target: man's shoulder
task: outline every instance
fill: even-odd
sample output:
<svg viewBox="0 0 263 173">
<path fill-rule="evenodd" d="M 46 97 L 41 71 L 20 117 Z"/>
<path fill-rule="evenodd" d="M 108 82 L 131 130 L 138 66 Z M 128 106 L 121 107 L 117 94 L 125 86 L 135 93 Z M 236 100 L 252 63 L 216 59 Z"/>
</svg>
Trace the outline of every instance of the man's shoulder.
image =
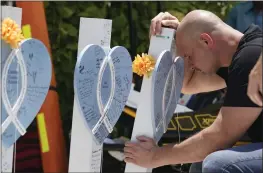
<svg viewBox="0 0 263 173">
<path fill-rule="evenodd" d="M 257 61 L 259 57 L 261 52 L 262 52 L 262 38 L 259 38 L 252 41 L 250 45 L 249 43 L 240 49 L 233 58 L 233 60 L 232 64 L 234 65 L 238 65 L 239 67 L 248 68 L 249 68 L 251 65 L 253 69 L 253 67 Z"/>
<path fill-rule="evenodd" d="M 245 40 L 243 44 L 243 45 L 240 46 L 234 56 L 231 64 L 229 68 L 230 72 L 236 69 L 239 69 L 244 70 L 250 72 L 250 71 L 254 66 L 258 60 L 259 57 L 262 51 L 263 41 L 262 37 L 256 37 L 250 40 Z"/>
</svg>

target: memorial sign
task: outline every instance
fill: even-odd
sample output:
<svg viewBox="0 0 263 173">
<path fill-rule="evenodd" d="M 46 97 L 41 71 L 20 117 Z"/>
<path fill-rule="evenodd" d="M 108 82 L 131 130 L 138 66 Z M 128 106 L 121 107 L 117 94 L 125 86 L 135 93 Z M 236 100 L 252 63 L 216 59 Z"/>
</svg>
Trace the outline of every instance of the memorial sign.
<svg viewBox="0 0 263 173">
<path fill-rule="evenodd" d="M 157 60 L 155 68 L 153 72 L 152 79 L 152 93 L 153 97 L 152 104 L 152 112 L 154 117 L 153 126 L 155 129 L 155 133 L 154 137 L 156 142 L 158 142 L 162 136 L 167 130 L 169 124 L 177 105 L 178 101 L 180 97 L 183 81 L 184 71 L 183 72 L 184 63 L 182 58 L 176 57 L 173 61 L 172 54 L 168 51 L 163 51 Z"/>
<path fill-rule="evenodd" d="M 48 52 L 44 45 L 39 41 L 35 39 L 24 39 L 20 28 L 21 24 L 22 10 L 23 9 L 9 6 L 1 6 L 2 13 L 1 20 L 1 58 L 0 56 L 1 68 L 0 74 L 1 80 L 1 85 L 0 89 L 1 101 L 0 107 L 1 119 L 1 172 L 10 172 L 15 171 L 15 164 L 13 169 L 13 163 L 14 147 L 17 140 L 20 136 L 25 134 L 27 129 L 37 114 L 46 96 L 49 86 L 51 78 L 51 64 Z"/>
<path fill-rule="evenodd" d="M 156 63 L 153 71 L 152 76 L 148 77 L 144 76 L 138 103 L 131 141 L 137 141 L 136 137 L 142 135 L 155 139 L 156 143 L 157 143 L 165 132 L 175 110 L 180 96 L 181 92 L 183 77 L 183 62 L 182 58 L 176 56 L 176 51 L 174 43 L 174 38 L 175 30 L 167 28 L 162 28 L 162 32 L 161 35 L 156 35 L 151 37 L 150 43 L 149 50 L 148 54 L 154 58 Z M 151 172 L 152 170 L 147 168 L 141 167 L 137 165 L 130 163 L 126 164 L 125 172 Z M 144 123 L 146 122 L 153 122 L 151 123 Z"/>
<path fill-rule="evenodd" d="M 103 144 L 106 137 L 111 133 L 123 110 L 130 92 L 132 80 L 132 65 L 131 58 L 128 51 L 123 47 L 117 46 L 110 49 L 111 20 L 97 19 L 81 18 L 80 22 L 79 45 L 79 52 L 74 74 L 74 91 L 75 93 L 71 142 L 70 160 L 69 167 L 69 172 L 101 172 Z M 89 32 L 88 33 L 82 28 L 86 28 Z"/>
<path fill-rule="evenodd" d="M 132 78 L 131 59 L 128 51 L 123 47 L 115 47 L 109 51 L 108 57 L 105 53 L 102 47 L 97 45 L 88 45 L 81 53 L 77 61 L 74 78 L 74 88 L 77 100 L 86 124 L 91 131 L 94 138 L 97 144 L 101 145 L 110 132 L 111 133 L 126 103 L 130 91 Z"/>
<path fill-rule="evenodd" d="M 44 101 L 48 91 L 51 79 L 51 63 L 48 51 L 43 43 L 35 39 L 27 39 L 22 41 L 18 49 L 13 49 L 8 56 L 9 51 L 6 48 L 2 49 L 2 63 L 3 61 L 2 70 L 2 132 L 1 130 L 3 144 L 7 149 L 14 144 L 20 136 L 25 134 L 28 127 L 36 116 Z M 8 46 L 3 43 L 3 47 Z"/>
</svg>

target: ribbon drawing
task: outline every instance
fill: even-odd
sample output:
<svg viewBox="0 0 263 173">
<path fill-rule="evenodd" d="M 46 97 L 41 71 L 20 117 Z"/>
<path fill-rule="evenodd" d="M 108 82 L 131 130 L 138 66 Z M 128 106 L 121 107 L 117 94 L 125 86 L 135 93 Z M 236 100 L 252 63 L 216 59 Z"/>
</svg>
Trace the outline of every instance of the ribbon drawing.
<svg viewBox="0 0 263 173">
<path fill-rule="evenodd" d="M 20 134 L 23 135 L 27 132 L 25 128 L 20 122 L 17 118 L 17 114 L 25 98 L 27 90 L 27 74 L 26 65 L 20 50 L 19 48 L 17 49 L 13 49 L 6 60 L 5 64 L 4 65 L 2 77 L 2 101 L 5 108 L 7 112 L 8 116 L 4 122 L 2 124 L 2 135 L 12 121 Z M 16 58 L 17 56 L 17 63 L 19 66 L 21 70 L 19 71 L 22 73 L 18 73 L 16 74 L 21 74 L 21 85 L 22 85 L 20 93 L 13 107 L 11 105 L 10 101 L 8 97 L 7 88 L 8 71 L 12 62 L 15 56 Z"/>
<path fill-rule="evenodd" d="M 163 51 L 160 55 L 156 63 L 155 70 L 154 68 L 153 74 L 152 81 L 153 79 L 152 86 L 152 92 L 153 96 L 152 105 L 152 109 L 154 117 L 153 123 L 153 127 L 155 127 L 155 141 L 159 141 L 162 136 L 167 130 L 168 125 L 172 117 L 180 97 L 182 86 L 184 74 L 183 68 L 184 64 L 182 57 L 176 57 L 173 61 L 172 54 L 168 51 Z"/>
<path fill-rule="evenodd" d="M 111 49 L 107 55 L 108 50 L 103 49 L 101 46 L 91 44 L 85 47 L 78 57 L 75 70 L 74 79 L 74 89 L 81 112 L 97 144 L 102 144 L 104 140 L 113 130 L 113 128 L 120 116 L 128 98 L 131 86 L 132 78 L 132 65 L 131 58 L 128 51 L 124 47 L 118 46 Z"/>
<path fill-rule="evenodd" d="M 115 90 L 115 81 L 112 79 L 115 79 L 115 71 L 113 63 L 109 55 L 103 61 L 100 68 L 98 76 L 99 77 L 96 91 L 97 97 L 97 102 L 101 116 L 98 122 L 92 130 L 93 134 L 95 134 L 99 128 L 103 121 L 109 133 L 111 133 L 113 129 L 113 128 L 109 121 L 107 116 L 106 116 L 110 106 L 113 100 L 113 98 Z M 110 70 L 111 81 L 111 85 L 110 96 L 104 108 L 104 106 L 102 102 L 101 88 L 102 82 L 103 73 L 104 73 L 108 63 Z"/>
</svg>

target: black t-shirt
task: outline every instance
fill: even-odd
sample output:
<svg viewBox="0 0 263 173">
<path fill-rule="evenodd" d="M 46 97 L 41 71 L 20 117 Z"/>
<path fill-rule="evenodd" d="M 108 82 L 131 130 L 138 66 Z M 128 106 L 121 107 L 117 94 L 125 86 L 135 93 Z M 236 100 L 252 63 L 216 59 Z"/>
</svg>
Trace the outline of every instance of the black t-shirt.
<svg viewBox="0 0 263 173">
<path fill-rule="evenodd" d="M 258 60 L 261 52 L 263 43 L 262 37 L 262 31 L 259 27 L 255 25 L 251 25 L 244 33 L 244 35 L 241 39 L 238 46 L 237 50 L 232 59 L 231 65 L 227 68 L 221 68 L 217 74 L 223 78 L 226 82 L 227 88 L 227 92 L 225 97 L 223 106 L 228 107 L 260 107 L 253 103 L 250 99 L 247 94 L 248 80 L 250 71 L 251 71 Z M 247 132 L 249 137 L 251 138 L 252 142 L 262 142 L 263 120 L 263 110 L 260 115 Z"/>
</svg>

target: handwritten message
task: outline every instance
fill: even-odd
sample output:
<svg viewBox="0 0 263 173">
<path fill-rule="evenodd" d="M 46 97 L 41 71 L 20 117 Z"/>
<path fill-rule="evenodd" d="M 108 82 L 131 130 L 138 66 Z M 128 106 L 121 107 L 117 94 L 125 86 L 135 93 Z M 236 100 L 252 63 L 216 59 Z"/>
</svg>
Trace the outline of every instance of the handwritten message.
<svg viewBox="0 0 263 173">
<path fill-rule="evenodd" d="M 79 106 L 88 127 L 91 131 L 97 144 L 102 144 L 104 140 L 112 130 L 122 112 L 127 100 L 130 90 L 132 79 L 132 65 L 131 58 L 128 52 L 125 48 L 118 46 L 111 49 L 107 57 L 103 48 L 97 45 L 88 45 L 85 50 L 81 52 L 76 64 L 74 79 L 74 87 L 78 100 Z M 78 70 L 82 67 L 82 73 Z M 89 73 L 84 72 L 89 70 Z"/>
<path fill-rule="evenodd" d="M 178 104 L 178 100 L 180 99 L 180 96 L 183 84 L 184 74 L 184 62 L 182 58 L 181 57 L 177 57 L 174 62 L 173 65 L 173 71 L 176 73 L 173 73 L 173 80 L 172 78 L 174 88 L 173 97 L 171 105 L 171 109 L 169 108 L 167 113 L 166 124 L 166 128 L 170 122 L 170 121 L 172 117 L 177 104 Z"/>
<path fill-rule="evenodd" d="M 49 54 L 44 44 L 36 39 L 28 39 L 21 44 L 20 51 L 24 60 L 26 65 L 27 77 L 27 86 L 21 86 L 21 68 L 17 63 L 17 57 L 15 57 L 8 71 L 8 74 L 2 74 L 7 76 L 7 83 L 2 83 L 7 85 L 8 99 L 13 107 L 19 95 L 22 88 L 26 87 L 26 95 L 19 110 L 17 114 L 18 121 L 25 127 L 27 128 L 31 123 L 37 114 L 43 103 L 45 99 L 50 85 L 51 77 L 51 63 Z M 4 146 L 7 148 L 14 144 L 20 136 L 15 126 L 11 122 L 10 124 L 4 133 L 2 133 L 2 138 Z M 2 104 L 2 122 L 7 121 L 8 117 L 7 112 L 4 106 Z M 2 51 L 6 51 L 3 48 Z"/>
<path fill-rule="evenodd" d="M 132 65 L 131 58 L 128 51 L 123 47 L 118 46 L 112 49 L 109 54 L 110 60 L 112 61 L 114 69 L 115 79 L 111 82 L 115 82 L 114 94 L 109 108 L 106 114 L 111 125 L 114 126 L 119 118 L 122 112 L 127 100 L 130 90 L 132 79 Z"/>
<path fill-rule="evenodd" d="M 102 153 L 102 146 L 99 145 L 97 146 L 98 145 L 94 146 L 93 147 L 91 158 L 91 172 L 96 173 L 100 172 L 101 165 Z"/>
<path fill-rule="evenodd" d="M 97 100 L 98 102 L 96 95 L 98 79 L 98 75 L 100 68 L 100 66 L 102 62 L 105 57 L 105 55 L 104 51 L 100 47 L 93 45 L 88 47 L 86 47 L 88 48 L 81 52 L 77 60 L 77 61 L 74 74 L 74 90 L 77 97 L 78 103 L 84 118 L 87 124 L 90 129 L 93 129 L 96 124 L 99 120 L 100 116 L 100 112 L 98 107 L 97 104 Z"/>
<path fill-rule="evenodd" d="M 170 95 L 166 94 L 165 88 L 167 91 L 167 87 L 169 89 L 170 86 L 166 84 L 167 82 L 167 78 L 169 74 L 169 72 L 172 66 L 172 59 L 170 58 L 168 53 L 164 53 L 158 59 L 156 63 L 155 70 L 153 73 L 152 80 L 153 80 L 152 85 L 153 91 L 152 89 L 153 99 L 153 103 L 152 108 L 154 113 L 154 117 L 155 123 L 154 121 L 154 126 L 157 132 L 159 132 L 155 134 L 158 136 L 163 133 L 164 126 L 163 125 L 164 118 L 166 109 Z"/>
<path fill-rule="evenodd" d="M 174 63 L 172 59 L 172 54 L 168 51 L 164 51 L 157 60 L 154 72 L 152 78 L 153 82 L 152 83 L 152 91 L 153 97 L 152 106 L 154 118 L 154 126 L 156 131 L 155 136 L 155 141 L 159 141 L 163 134 L 167 129 L 167 127 L 172 117 L 173 113 L 175 109 L 181 92 L 183 75 L 182 69 L 183 69 L 182 63 L 181 59 L 176 59 Z"/>
<path fill-rule="evenodd" d="M 104 36 L 102 40 L 101 38 L 101 44 L 102 46 L 106 46 L 110 45 L 111 35 L 111 28 L 112 22 L 110 21 L 105 21 L 103 25 L 103 33 L 102 35 Z"/>
</svg>

